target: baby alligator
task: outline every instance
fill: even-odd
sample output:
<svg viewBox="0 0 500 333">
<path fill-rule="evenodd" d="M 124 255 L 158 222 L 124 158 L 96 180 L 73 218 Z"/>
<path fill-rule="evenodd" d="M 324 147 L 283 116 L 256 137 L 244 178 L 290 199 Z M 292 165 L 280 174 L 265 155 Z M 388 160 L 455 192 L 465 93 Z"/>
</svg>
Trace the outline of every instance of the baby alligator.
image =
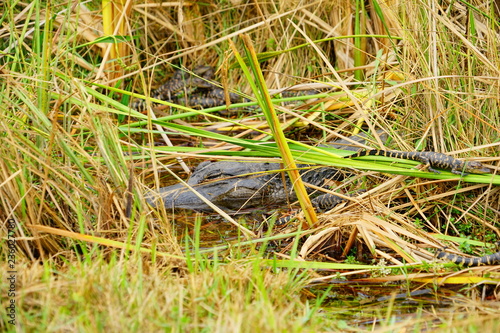
<svg viewBox="0 0 500 333">
<path fill-rule="evenodd" d="M 201 109 L 226 105 L 226 97 L 225 90 L 215 81 L 213 81 L 215 70 L 212 66 L 198 66 L 190 73 L 179 69 L 174 71 L 172 78 L 168 80 L 162 85 L 151 93 L 151 97 L 157 99 L 194 108 Z M 312 89 L 310 90 L 294 91 L 296 90 L 284 91 L 280 94 L 284 97 L 290 97 L 316 94 L 321 91 Z M 141 99 L 136 99 L 130 104 L 131 108 L 141 112 L 146 110 L 146 102 Z M 233 92 L 228 92 L 230 103 L 238 103 L 251 101 Z M 152 106 L 158 106 L 154 102 Z"/>
<path fill-rule="evenodd" d="M 225 97 L 224 90 L 208 80 L 214 79 L 214 68 L 210 66 L 199 66 L 194 69 L 192 74 L 179 70 L 174 71 L 173 77 L 167 81 L 151 94 L 152 98 L 193 107 L 204 108 L 225 105 Z M 141 112 L 146 110 L 146 102 L 141 99 L 136 99 L 131 104 L 131 108 Z M 230 102 L 235 103 L 242 101 L 242 98 L 237 94 L 233 93 L 229 93 Z"/>
<path fill-rule="evenodd" d="M 483 166 L 482 163 L 475 161 L 462 161 L 441 153 L 423 151 L 425 152 L 411 152 L 395 151 L 373 150 L 366 151 L 362 151 L 355 154 L 344 157 L 345 158 L 352 158 L 370 155 L 407 159 L 421 162 L 431 171 L 435 173 L 441 173 L 433 167 L 445 169 L 451 169 L 452 173 L 464 176 L 468 175 L 470 173 L 479 174 L 490 173 L 491 170 Z"/>
<path fill-rule="evenodd" d="M 495 253 L 490 255 L 486 255 L 481 257 L 470 258 L 454 254 L 448 253 L 443 250 L 443 251 L 438 252 L 437 257 L 439 259 L 444 259 L 451 262 L 468 267 L 474 266 L 489 265 L 493 265 L 500 264 L 500 252 Z"/>
</svg>

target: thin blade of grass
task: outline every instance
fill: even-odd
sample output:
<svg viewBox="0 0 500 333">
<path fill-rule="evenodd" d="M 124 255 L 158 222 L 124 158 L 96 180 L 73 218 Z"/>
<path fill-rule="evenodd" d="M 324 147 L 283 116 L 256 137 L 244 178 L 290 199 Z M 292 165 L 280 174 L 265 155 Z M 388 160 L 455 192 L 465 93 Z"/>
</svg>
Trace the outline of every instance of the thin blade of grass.
<svg viewBox="0 0 500 333">
<path fill-rule="evenodd" d="M 95 236 L 78 233 L 51 227 L 40 225 L 34 225 L 28 224 L 27 226 L 34 229 L 38 231 L 69 238 L 85 242 L 90 242 L 99 244 L 111 247 L 123 249 L 133 251 L 137 250 L 143 253 L 147 253 L 149 254 L 153 253 L 153 250 L 136 246 L 138 245 L 129 244 L 104 238 Z M 163 252 L 159 252 L 155 250 L 155 254 L 163 257 L 181 260 L 185 260 L 185 258 L 183 257 Z"/>
</svg>

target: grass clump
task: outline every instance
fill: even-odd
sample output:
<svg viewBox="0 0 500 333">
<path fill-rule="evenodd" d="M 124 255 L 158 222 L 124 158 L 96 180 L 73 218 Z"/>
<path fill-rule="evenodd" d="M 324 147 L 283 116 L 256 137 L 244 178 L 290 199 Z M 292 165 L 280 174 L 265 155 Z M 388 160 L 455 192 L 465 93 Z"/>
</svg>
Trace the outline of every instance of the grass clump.
<svg viewBox="0 0 500 333">
<path fill-rule="evenodd" d="M 96 247 L 91 259 L 66 256 L 67 261 L 51 268 L 48 264 L 19 267 L 19 284 L 25 291 L 19 300 L 18 329 L 28 331 L 54 331 L 67 330 L 116 331 L 126 327 L 133 331 L 154 330 L 185 330 L 194 331 L 217 330 L 227 331 L 284 330 L 298 330 L 308 319 L 313 328 L 319 321 L 306 316 L 318 309 L 301 301 L 301 290 L 304 286 L 304 279 L 291 277 L 287 272 L 273 273 L 267 270 L 256 270 L 253 264 L 241 262 L 211 267 L 190 272 L 161 262 L 154 263 L 137 257 L 121 258 L 113 253 L 104 258 Z M 251 314 L 244 309 L 254 309 Z"/>
</svg>

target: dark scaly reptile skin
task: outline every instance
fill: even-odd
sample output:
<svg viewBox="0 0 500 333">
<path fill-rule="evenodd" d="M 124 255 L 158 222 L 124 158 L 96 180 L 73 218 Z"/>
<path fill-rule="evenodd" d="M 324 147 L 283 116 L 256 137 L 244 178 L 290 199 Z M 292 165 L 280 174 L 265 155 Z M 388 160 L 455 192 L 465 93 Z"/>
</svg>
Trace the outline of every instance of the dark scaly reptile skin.
<svg viewBox="0 0 500 333">
<path fill-rule="evenodd" d="M 207 81 L 213 79 L 214 75 L 214 71 L 212 67 L 208 66 L 200 66 L 193 69 L 193 74 L 187 73 L 181 70 L 176 70 L 171 80 L 169 80 L 157 89 L 151 97 L 162 100 L 175 100 L 178 96 L 184 92 L 188 94 L 192 92 L 197 88 L 208 88 L 213 87 L 211 83 Z M 187 91 L 183 90 L 187 89 Z"/>
<path fill-rule="evenodd" d="M 223 90 L 207 80 L 212 80 L 214 76 L 214 69 L 210 66 L 199 66 L 194 69 L 192 74 L 181 70 L 175 70 L 172 78 L 167 81 L 152 93 L 151 96 L 153 98 L 178 104 L 187 99 L 189 101 L 190 96 L 199 91 L 206 91 L 218 89 Z M 146 102 L 141 99 L 136 99 L 131 104 L 131 108 L 141 112 L 146 109 Z M 202 103 L 211 103 L 208 101 L 201 101 Z"/>
<path fill-rule="evenodd" d="M 353 158 L 371 155 L 413 160 L 423 163 L 428 169 L 428 170 L 437 173 L 441 173 L 433 167 L 444 169 L 450 169 L 452 173 L 464 176 L 470 173 L 479 174 L 490 173 L 491 170 L 483 166 L 482 163 L 475 161 L 462 161 L 441 153 L 433 152 L 411 152 L 395 151 L 373 150 L 369 150 L 367 151 L 362 151 L 355 154 L 344 157 L 345 158 Z"/>
<path fill-rule="evenodd" d="M 220 208 L 228 212 L 233 212 L 247 208 L 279 206 L 285 205 L 289 201 L 296 200 L 295 192 L 287 174 L 278 171 L 284 167 L 278 163 L 260 163 L 227 161 L 213 162 L 207 161 L 200 164 L 195 170 L 187 182 L 191 186 L 201 195 Z M 200 211 L 213 211 L 207 204 L 182 184 L 176 184 L 172 186 L 161 188 L 159 192 L 159 197 L 151 196 L 147 199 L 151 205 L 156 206 L 156 202 L 159 198 L 166 208 L 173 208 L 190 209 Z M 323 186 L 328 179 L 343 180 L 346 174 L 336 169 L 329 167 L 319 167 L 321 168 L 305 169 L 299 171 L 304 182 L 318 186 Z M 339 203 L 338 197 L 332 194 L 322 194 L 315 199 L 321 205 L 325 206 L 329 203 L 334 204 Z M 309 165 L 299 165 L 298 168 L 309 168 Z M 315 192 L 308 188 L 309 193 Z"/>
<path fill-rule="evenodd" d="M 495 253 L 490 255 L 486 255 L 481 257 L 470 258 L 454 254 L 448 253 L 443 250 L 437 253 L 437 259 L 442 259 L 461 265 L 468 267 L 476 266 L 489 265 L 496 265 L 500 264 L 500 252 Z"/>
<path fill-rule="evenodd" d="M 209 89 L 198 89 L 197 93 L 195 94 L 188 95 L 186 104 L 191 107 L 196 108 L 209 108 L 218 106 L 225 105 L 225 93 L 224 89 L 215 86 Z M 242 97 L 235 93 L 229 92 L 230 103 L 237 103 L 243 101 Z"/>
</svg>

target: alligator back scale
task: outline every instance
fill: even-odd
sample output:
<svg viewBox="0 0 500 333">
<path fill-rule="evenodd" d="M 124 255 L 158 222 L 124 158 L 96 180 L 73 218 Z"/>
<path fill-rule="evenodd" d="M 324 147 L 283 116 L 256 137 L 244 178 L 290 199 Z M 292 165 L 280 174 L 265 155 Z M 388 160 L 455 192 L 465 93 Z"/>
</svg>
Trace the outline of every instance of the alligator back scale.
<svg viewBox="0 0 500 333">
<path fill-rule="evenodd" d="M 448 253 L 443 250 L 437 253 L 437 258 L 446 260 L 452 262 L 456 264 L 461 265 L 468 267 L 476 266 L 489 265 L 495 265 L 500 264 L 500 251 L 493 254 L 480 257 L 475 257 L 471 258 L 449 253 Z"/>
<path fill-rule="evenodd" d="M 192 74 L 179 69 L 174 71 L 173 77 L 169 80 L 168 80 L 157 89 L 151 93 L 151 97 L 157 99 L 172 102 L 176 102 L 179 97 L 185 92 L 189 94 L 198 88 L 209 89 L 216 86 L 207 81 L 213 79 L 214 75 L 214 71 L 213 67 L 207 66 L 199 66 L 194 69 Z M 131 108 L 141 112 L 147 109 L 145 100 L 139 99 L 135 99 L 131 104 Z"/>
<path fill-rule="evenodd" d="M 353 158 L 370 155 L 377 156 L 382 156 L 394 158 L 407 159 L 421 162 L 431 171 L 435 173 L 441 173 L 437 170 L 433 168 L 449 169 L 452 173 L 464 176 L 470 173 L 479 174 L 489 173 L 492 171 L 485 167 L 479 161 L 463 161 L 441 153 L 423 151 L 425 152 L 412 152 L 376 150 L 369 150 L 365 151 L 361 151 L 355 154 L 343 157 L 346 158 Z"/>
</svg>

